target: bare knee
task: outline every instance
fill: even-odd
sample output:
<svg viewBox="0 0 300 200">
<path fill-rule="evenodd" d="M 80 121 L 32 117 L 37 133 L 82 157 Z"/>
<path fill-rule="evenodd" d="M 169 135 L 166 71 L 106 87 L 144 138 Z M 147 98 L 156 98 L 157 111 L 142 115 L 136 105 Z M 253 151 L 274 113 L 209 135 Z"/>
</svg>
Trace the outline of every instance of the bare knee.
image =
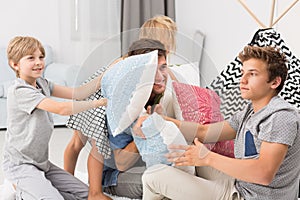
<svg viewBox="0 0 300 200">
<path fill-rule="evenodd" d="M 71 148 L 76 152 L 80 152 L 82 148 L 83 148 L 87 141 L 87 137 L 83 135 L 80 131 L 74 130 L 74 133 L 72 138 L 69 144 L 70 144 Z"/>
</svg>

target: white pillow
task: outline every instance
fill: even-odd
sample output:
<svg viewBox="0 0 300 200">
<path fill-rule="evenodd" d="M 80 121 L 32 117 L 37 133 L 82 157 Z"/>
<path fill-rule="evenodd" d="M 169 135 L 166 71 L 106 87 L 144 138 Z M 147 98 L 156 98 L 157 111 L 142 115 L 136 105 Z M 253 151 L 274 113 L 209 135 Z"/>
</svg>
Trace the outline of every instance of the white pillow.
<svg viewBox="0 0 300 200">
<path fill-rule="evenodd" d="M 191 63 L 176 65 L 171 65 L 169 68 L 173 73 L 178 81 L 178 82 L 183 83 L 185 83 L 191 85 L 200 86 L 200 79 L 199 68 L 199 64 L 198 62 L 195 62 Z"/>
<path fill-rule="evenodd" d="M 103 77 L 101 83 L 101 88 L 103 96 L 108 99 L 108 102 L 106 110 L 108 125 L 113 135 L 114 136 L 118 135 L 127 128 L 138 118 L 149 98 L 153 87 L 158 61 L 158 55 L 157 50 L 149 53 L 139 55 L 131 56 L 117 63 L 106 72 Z"/>
</svg>

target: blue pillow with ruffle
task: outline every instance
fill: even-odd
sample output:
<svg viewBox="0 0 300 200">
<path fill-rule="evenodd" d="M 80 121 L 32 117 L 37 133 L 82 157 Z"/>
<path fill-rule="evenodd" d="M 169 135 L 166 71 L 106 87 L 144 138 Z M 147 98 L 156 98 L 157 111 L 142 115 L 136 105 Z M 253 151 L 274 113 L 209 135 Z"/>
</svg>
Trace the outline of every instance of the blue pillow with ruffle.
<svg viewBox="0 0 300 200">
<path fill-rule="evenodd" d="M 102 78 L 101 85 L 102 95 L 109 100 L 106 108 L 107 122 L 114 137 L 130 126 L 138 117 L 143 110 L 145 105 L 149 98 L 153 87 L 158 61 L 158 55 L 157 50 L 148 53 L 139 55 L 131 56 L 117 63 L 106 72 Z"/>
</svg>

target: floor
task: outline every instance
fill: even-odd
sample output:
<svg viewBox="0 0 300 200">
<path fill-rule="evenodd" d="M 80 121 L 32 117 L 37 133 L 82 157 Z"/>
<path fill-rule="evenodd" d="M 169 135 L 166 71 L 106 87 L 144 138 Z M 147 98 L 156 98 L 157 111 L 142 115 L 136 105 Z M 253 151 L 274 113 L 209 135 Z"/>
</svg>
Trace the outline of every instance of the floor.
<svg viewBox="0 0 300 200">
<path fill-rule="evenodd" d="M 72 130 L 64 127 L 58 127 L 54 129 L 54 131 L 52 137 L 50 141 L 50 145 L 49 149 L 50 153 L 50 160 L 57 165 L 61 167 L 63 167 L 63 153 L 65 148 L 72 136 Z M 86 163 L 89 150 L 89 146 L 87 145 L 81 152 L 78 160 L 76 170 L 80 177 L 86 178 L 82 176 L 84 176 L 85 175 L 87 171 L 86 167 Z M 5 139 L 4 134 L 5 136 L 5 130 L 0 130 L 0 163 L 2 163 L 2 151 Z M 1 167 L 0 174 L 0 184 L 2 184 L 4 180 L 2 171 Z"/>
<path fill-rule="evenodd" d="M 50 161 L 51 161 L 58 166 L 63 167 L 63 153 L 65 148 L 72 136 L 72 130 L 64 127 L 56 127 L 54 130 L 52 137 L 50 141 L 50 145 L 49 149 L 50 155 Z M 87 178 L 87 159 L 89 152 L 90 147 L 88 143 L 80 154 L 77 163 L 75 175 L 76 176 L 80 179 L 86 183 L 88 182 Z M 5 130 L 0 130 L 0 166 L 2 166 L 2 157 L 3 147 L 5 139 L 4 134 L 5 136 Z M 123 197 L 111 196 L 109 195 L 112 199 L 117 200 L 130 200 L 129 198 Z M 2 183 L 3 185 L 4 179 L 2 169 L 2 167 L 0 167 L 0 187 Z"/>
<path fill-rule="evenodd" d="M 57 127 L 56 129 L 55 127 L 50 143 L 50 160 L 57 165 L 61 167 L 63 166 L 63 153 L 65 148 L 72 136 L 72 130 L 64 127 Z M 85 181 L 87 180 L 86 173 L 87 175 L 86 163 L 89 150 L 89 146 L 87 145 L 81 152 L 78 161 L 76 169 L 77 176 L 83 180 Z M 4 144 L 5 138 L 4 136 L 5 130 L 0 130 L 0 163 L 2 163 L 2 149 Z M 115 200 L 129 200 L 128 198 L 122 197 L 111 197 Z M 2 171 L 1 167 L 0 174 L 0 185 L 2 184 L 4 180 Z"/>
</svg>

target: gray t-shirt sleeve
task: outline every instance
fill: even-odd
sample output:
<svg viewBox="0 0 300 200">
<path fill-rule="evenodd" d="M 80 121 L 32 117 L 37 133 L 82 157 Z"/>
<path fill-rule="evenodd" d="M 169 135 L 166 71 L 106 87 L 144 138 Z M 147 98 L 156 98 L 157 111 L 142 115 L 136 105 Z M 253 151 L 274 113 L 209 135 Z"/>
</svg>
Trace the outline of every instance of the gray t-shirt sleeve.
<svg viewBox="0 0 300 200">
<path fill-rule="evenodd" d="M 15 88 L 15 93 L 17 104 L 20 110 L 21 110 L 28 113 L 29 114 L 33 113 L 32 112 L 36 107 L 46 96 L 42 94 L 39 90 L 29 85 L 20 85 Z"/>
<path fill-rule="evenodd" d="M 47 82 L 49 86 L 50 91 L 50 95 L 52 95 L 53 90 L 54 86 L 54 82 L 53 84 L 52 82 L 47 80 Z"/>
<path fill-rule="evenodd" d="M 260 131 L 258 136 L 261 140 L 269 142 L 279 143 L 289 145 L 293 145 L 293 143 L 298 132 L 297 123 L 297 117 L 290 112 L 286 110 L 280 110 L 270 116 L 263 121 L 263 126 L 260 126 Z"/>
<path fill-rule="evenodd" d="M 228 121 L 229 125 L 237 132 L 240 126 L 241 121 L 242 123 L 241 118 L 243 118 L 245 114 L 245 111 L 240 111 L 242 112 L 238 112 L 231 116 L 231 117 Z"/>
<path fill-rule="evenodd" d="M 237 132 L 239 125 L 239 121 L 236 119 L 238 119 L 237 114 L 233 115 L 228 121 L 229 125 Z"/>
</svg>

